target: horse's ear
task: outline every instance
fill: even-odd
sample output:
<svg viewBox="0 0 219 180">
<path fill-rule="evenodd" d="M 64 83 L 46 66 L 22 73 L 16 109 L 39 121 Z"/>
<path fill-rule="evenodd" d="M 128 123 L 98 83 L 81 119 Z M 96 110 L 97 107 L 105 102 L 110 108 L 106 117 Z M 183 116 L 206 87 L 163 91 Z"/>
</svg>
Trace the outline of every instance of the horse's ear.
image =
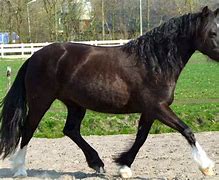
<svg viewBox="0 0 219 180">
<path fill-rule="evenodd" d="M 205 6 L 202 10 L 202 17 L 207 17 L 209 15 L 210 11 L 208 7 L 209 6 Z"/>
<path fill-rule="evenodd" d="M 217 8 L 214 12 L 215 16 L 219 15 L 219 8 Z"/>
</svg>

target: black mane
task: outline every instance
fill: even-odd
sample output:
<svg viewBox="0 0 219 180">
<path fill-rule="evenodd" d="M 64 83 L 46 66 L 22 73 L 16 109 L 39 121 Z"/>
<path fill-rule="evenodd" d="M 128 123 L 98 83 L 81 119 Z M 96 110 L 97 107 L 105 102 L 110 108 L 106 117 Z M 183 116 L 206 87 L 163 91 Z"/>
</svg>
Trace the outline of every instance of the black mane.
<svg viewBox="0 0 219 180">
<path fill-rule="evenodd" d="M 123 46 L 123 50 L 129 54 L 135 53 L 136 57 L 142 62 L 146 64 L 147 69 L 155 74 L 160 73 L 164 74 L 170 72 L 174 72 L 179 73 L 182 69 L 190 57 L 190 56 L 195 50 L 184 57 L 180 57 L 180 47 L 186 45 L 182 43 L 186 41 L 191 43 L 192 46 L 192 40 L 193 36 L 197 33 L 199 27 L 200 21 L 198 17 L 200 17 L 200 12 L 195 14 L 188 14 L 178 17 L 173 18 L 158 27 L 155 28 L 141 36 L 136 39 L 129 42 Z M 181 48 L 186 48 L 185 46 Z"/>
</svg>

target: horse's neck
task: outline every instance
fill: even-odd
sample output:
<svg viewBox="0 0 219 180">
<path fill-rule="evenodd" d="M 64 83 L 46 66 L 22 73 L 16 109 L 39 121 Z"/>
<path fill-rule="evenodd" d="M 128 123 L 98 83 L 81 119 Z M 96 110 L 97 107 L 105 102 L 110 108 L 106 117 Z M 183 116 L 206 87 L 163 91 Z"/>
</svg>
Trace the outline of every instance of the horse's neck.
<svg viewBox="0 0 219 180">
<path fill-rule="evenodd" d="M 169 78 L 177 80 L 182 70 L 192 55 L 195 51 L 193 40 L 195 36 L 197 16 L 194 14 L 189 14 L 178 18 L 174 18 L 160 26 L 148 32 L 142 36 L 135 40 L 130 42 L 124 46 L 123 45 L 123 50 L 130 54 L 134 52 L 137 56 L 139 60 L 145 64 L 147 69 L 151 74 L 155 76 L 159 75 L 165 78 L 169 79 Z"/>
<path fill-rule="evenodd" d="M 175 72 L 179 75 L 196 49 L 195 48 L 194 42 L 196 35 L 196 24 L 198 19 L 196 18 L 198 17 L 197 14 L 190 14 L 180 17 L 176 22 L 176 26 L 177 26 L 175 31 L 176 35 L 174 35 L 174 37 L 169 36 L 167 39 L 168 42 L 172 43 L 172 45 L 170 47 L 172 46 L 175 51 L 171 51 L 169 52 L 173 54 L 169 55 L 175 58 L 176 65 L 178 62 L 178 65 L 179 69 Z M 168 61 L 168 57 L 166 57 Z"/>
<path fill-rule="evenodd" d="M 192 49 L 187 48 L 191 45 L 190 44 L 186 44 L 185 42 L 184 46 L 180 46 L 179 49 L 179 51 L 181 51 L 181 53 L 179 53 L 178 57 L 176 57 L 178 62 L 182 65 L 181 66 L 178 70 L 179 71 L 175 71 L 175 74 L 173 74 L 175 81 L 175 83 L 178 79 L 182 71 L 188 62 L 192 55 L 195 51 L 195 50 L 191 48 Z"/>
<path fill-rule="evenodd" d="M 194 43 L 194 41 L 196 37 L 196 29 L 198 18 L 197 14 L 189 14 L 181 17 L 181 23 L 185 25 L 183 26 L 180 24 L 178 28 L 179 33 L 178 38 L 174 41 L 176 41 L 177 47 L 179 51 L 179 53 L 185 66 L 188 61 L 196 49 Z"/>
<path fill-rule="evenodd" d="M 187 63 L 189 59 L 190 59 L 192 55 L 195 51 L 194 45 L 192 43 L 190 39 L 186 39 L 188 40 L 183 40 L 178 42 L 176 46 L 177 46 L 178 51 L 177 55 L 178 54 L 176 58 L 177 58 L 182 61 L 183 65 L 183 68 Z"/>
<path fill-rule="evenodd" d="M 182 40 L 178 40 L 171 46 L 175 46 L 174 50 L 170 50 L 165 60 L 168 65 L 168 67 L 165 73 L 163 74 L 167 74 L 167 78 L 172 78 L 176 81 L 189 60 L 195 51 L 195 49 L 192 43 L 191 44 L 191 39 L 180 39 Z M 174 63 L 174 67 L 173 65 Z"/>
</svg>

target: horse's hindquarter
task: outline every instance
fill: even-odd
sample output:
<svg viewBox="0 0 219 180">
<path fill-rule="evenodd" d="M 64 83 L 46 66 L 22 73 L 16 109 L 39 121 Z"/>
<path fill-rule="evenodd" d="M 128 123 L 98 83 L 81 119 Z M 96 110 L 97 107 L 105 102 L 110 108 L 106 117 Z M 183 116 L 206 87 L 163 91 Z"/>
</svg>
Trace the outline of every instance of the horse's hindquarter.
<svg viewBox="0 0 219 180">
<path fill-rule="evenodd" d="M 60 99 L 70 99 L 83 107 L 97 111 L 104 112 L 122 113 L 129 112 L 136 112 L 135 108 L 139 109 L 136 104 L 133 103 L 132 93 L 134 86 L 139 79 L 138 73 L 135 69 L 135 64 L 133 64 L 133 60 L 128 59 L 128 57 L 118 48 L 112 47 L 114 48 L 92 47 L 90 45 L 84 54 L 75 51 L 74 46 L 68 48 L 68 52 L 67 59 L 63 61 L 67 61 L 61 69 L 66 69 L 70 73 L 66 73 L 66 77 L 62 77 L 66 81 L 63 85 L 60 96 Z M 72 62 L 74 61 L 78 63 L 66 63 L 70 61 Z M 70 67 L 69 64 L 73 64 Z M 63 67 L 67 65 L 69 67 Z M 60 74 L 61 76 L 64 74 Z"/>
</svg>

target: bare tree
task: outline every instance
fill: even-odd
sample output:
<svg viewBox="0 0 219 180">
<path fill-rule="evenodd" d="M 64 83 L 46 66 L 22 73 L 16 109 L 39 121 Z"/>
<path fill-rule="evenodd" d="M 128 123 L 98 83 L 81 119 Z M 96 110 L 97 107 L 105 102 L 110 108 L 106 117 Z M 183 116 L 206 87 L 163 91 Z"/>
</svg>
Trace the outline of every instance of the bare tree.
<svg viewBox="0 0 219 180">
<path fill-rule="evenodd" d="M 82 2 L 75 0 L 62 0 L 61 22 L 63 27 L 62 26 L 63 32 L 63 40 L 65 41 L 69 41 L 75 39 L 80 30 L 79 28 L 80 18 L 82 14 Z"/>
<path fill-rule="evenodd" d="M 28 7 L 30 8 L 31 30 L 32 42 L 59 41 L 84 40 L 96 40 L 103 39 L 103 29 L 105 30 L 104 37 L 106 39 L 120 39 L 135 38 L 140 34 L 139 23 L 139 13 L 140 9 L 139 4 L 139 0 L 90 0 L 92 10 L 92 14 L 89 20 L 83 21 L 82 17 L 84 13 L 83 5 L 89 0 L 37 0 Z M 201 7 L 208 5 L 212 9 L 217 8 L 219 4 L 217 0 L 152 0 L 142 0 L 142 6 L 143 32 L 154 27 L 159 25 L 173 16 L 178 16 L 185 13 L 194 12 L 201 9 Z M 7 32 L 10 34 L 15 31 L 19 36 L 21 42 L 28 42 L 27 13 L 27 3 L 32 0 L 0 0 L 0 32 Z M 101 5 L 103 1 L 104 7 Z"/>
<path fill-rule="evenodd" d="M 20 42 L 22 42 L 22 40 L 23 36 L 21 35 L 25 34 L 21 32 L 24 31 L 26 31 L 23 27 L 26 20 L 25 16 L 26 14 L 26 0 L 14 0 L 13 7 L 13 11 L 15 23 L 14 24 L 15 28 L 14 26 L 14 31 L 18 34 L 20 38 L 19 39 Z"/>
<path fill-rule="evenodd" d="M 56 35 L 56 8 L 57 0 L 43 0 L 44 8 L 47 14 L 48 21 L 49 35 L 50 39 L 48 40 L 53 41 L 57 38 L 55 37 Z"/>
</svg>

